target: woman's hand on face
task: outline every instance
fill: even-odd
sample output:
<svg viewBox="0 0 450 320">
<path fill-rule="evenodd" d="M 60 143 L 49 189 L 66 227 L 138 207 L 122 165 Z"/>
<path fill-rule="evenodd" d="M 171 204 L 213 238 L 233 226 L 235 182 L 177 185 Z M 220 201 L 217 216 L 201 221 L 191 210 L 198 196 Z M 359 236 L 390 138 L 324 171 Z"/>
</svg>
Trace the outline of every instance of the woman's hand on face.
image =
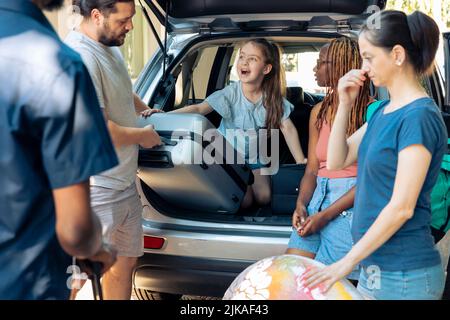
<svg viewBox="0 0 450 320">
<path fill-rule="evenodd" d="M 350 71 L 341 78 L 338 83 L 339 104 L 346 105 L 349 109 L 353 105 L 359 94 L 361 87 L 363 87 L 367 77 L 366 75 L 367 71 L 360 69 L 355 69 Z"/>
</svg>

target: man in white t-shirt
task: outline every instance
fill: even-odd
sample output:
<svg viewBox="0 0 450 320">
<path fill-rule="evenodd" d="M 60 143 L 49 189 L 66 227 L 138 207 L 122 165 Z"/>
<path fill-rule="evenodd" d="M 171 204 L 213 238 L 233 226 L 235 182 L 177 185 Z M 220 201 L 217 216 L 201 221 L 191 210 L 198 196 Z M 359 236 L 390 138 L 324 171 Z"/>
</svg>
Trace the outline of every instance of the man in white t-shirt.
<svg viewBox="0 0 450 320">
<path fill-rule="evenodd" d="M 159 136 L 151 127 L 136 128 L 136 119 L 139 114 L 150 115 L 153 111 L 133 93 L 131 80 L 119 48 L 124 42 L 126 34 L 133 28 L 132 19 L 135 13 L 135 5 L 133 0 L 74 0 L 72 4 L 78 7 L 83 18 L 79 28 L 69 33 L 65 42 L 80 54 L 92 78 L 119 161 L 119 165 L 90 179 L 91 199 L 91 206 L 101 221 L 104 240 L 115 247 L 117 251 L 117 261 L 103 277 L 104 299 L 129 299 L 131 295 L 132 273 L 138 257 L 143 254 L 142 206 L 136 190 L 135 179 L 137 168 L 138 146 L 149 148 L 161 143 Z"/>
</svg>

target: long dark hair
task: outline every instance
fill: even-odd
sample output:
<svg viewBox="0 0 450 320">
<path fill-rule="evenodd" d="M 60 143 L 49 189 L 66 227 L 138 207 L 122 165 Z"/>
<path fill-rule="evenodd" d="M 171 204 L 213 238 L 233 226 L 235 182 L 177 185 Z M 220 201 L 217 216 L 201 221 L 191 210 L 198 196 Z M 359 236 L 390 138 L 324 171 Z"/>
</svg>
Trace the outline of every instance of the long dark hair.
<svg viewBox="0 0 450 320">
<path fill-rule="evenodd" d="M 434 65 L 434 61 L 439 44 L 440 31 L 438 26 L 433 19 L 420 11 L 416 11 L 408 16 L 404 12 L 393 10 L 388 10 L 376 13 L 367 21 L 366 25 L 362 28 L 361 33 L 365 33 L 369 42 L 378 47 L 382 47 L 391 50 L 396 45 L 401 45 L 407 53 L 407 60 L 414 68 L 417 74 L 422 75 L 429 74 L 433 69 Z M 369 21 L 379 21 L 380 28 L 375 28 L 369 25 Z"/>
<path fill-rule="evenodd" d="M 281 50 L 277 45 L 262 38 L 247 40 L 242 46 L 249 43 L 253 44 L 260 48 L 264 56 L 265 64 L 272 64 L 272 70 L 264 78 L 262 83 L 263 99 L 263 105 L 265 106 L 267 115 L 266 118 L 266 126 L 268 130 L 275 129 L 279 129 L 281 125 L 281 121 L 283 114 L 283 98 L 286 92 L 286 83 L 284 71 L 281 62 Z"/>
<path fill-rule="evenodd" d="M 330 111 L 330 126 L 333 122 L 337 111 L 339 100 L 337 89 L 338 83 L 340 78 L 353 69 L 360 69 L 362 65 L 362 60 L 357 42 L 346 37 L 342 37 L 331 41 L 328 45 L 327 55 L 326 60 L 331 62 L 328 67 L 327 77 L 326 81 L 327 87 L 327 92 L 323 101 L 317 117 L 316 128 L 320 131 L 325 120 L 327 119 L 328 111 Z M 351 135 L 353 133 L 364 124 L 364 118 L 370 98 L 369 80 L 367 80 L 361 89 L 354 105 L 351 109 L 348 126 L 347 135 Z"/>
</svg>

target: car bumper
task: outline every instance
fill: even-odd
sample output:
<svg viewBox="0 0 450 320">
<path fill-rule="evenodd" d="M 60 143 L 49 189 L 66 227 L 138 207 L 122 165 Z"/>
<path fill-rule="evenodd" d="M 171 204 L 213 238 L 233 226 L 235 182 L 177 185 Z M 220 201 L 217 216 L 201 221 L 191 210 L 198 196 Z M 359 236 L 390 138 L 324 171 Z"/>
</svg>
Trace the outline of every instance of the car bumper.
<svg viewBox="0 0 450 320">
<path fill-rule="evenodd" d="M 156 254 L 154 253 L 145 253 L 142 257 L 138 259 L 138 264 L 134 273 L 134 286 L 137 288 L 146 289 L 152 291 L 176 294 L 222 297 L 229 286 L 238 275 L 255 261 L 217 259 Z"/>
</svg>

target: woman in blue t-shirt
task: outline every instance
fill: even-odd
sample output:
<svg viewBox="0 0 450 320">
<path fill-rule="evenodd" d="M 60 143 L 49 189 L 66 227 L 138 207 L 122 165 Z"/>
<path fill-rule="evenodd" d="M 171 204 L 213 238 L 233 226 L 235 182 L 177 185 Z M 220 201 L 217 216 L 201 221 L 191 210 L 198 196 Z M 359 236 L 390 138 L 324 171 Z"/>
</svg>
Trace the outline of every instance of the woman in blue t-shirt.
<svg viewBox="0 0 450 320">
<path fill-rule="evenodd" d="M 316 270 L 306 273 L 304 277 L 304 286 L 314 287 L 318 285 L 326 292 L 336 281 L 346 276 L 359 262 L 362 267 L 358 288 L 366 297 L 378 299 L 441 299 L 445 276 L 439 253 L 434 244 L 430 229 L 431 212 L 430 205 L 430 193 L 436 182 L 441 162 L 447 146 L 447 131 L 438 107 L 425 91 L 420 82 L 420 78 L 431 70 L 438 46 L 440 33 L 437 25 L 431 18 L 417 11 L 408 16 L 401 11 L 383 11 L 370 18 L 360 34 L 359 43 L 364 69 L 350 71 L 340 81 L 338 89 L 340 101 L 328 145 L 328 169 L 342 169 L 358 160 L 358 177 L 352 231 L 355 245 L 344 258 L 320 271 Z M 346 135 L 349 112 L 367 76 L 376 86 L 388 88 L 390 98 L 374 114 L 369 122 L 347 139 Z M 372 26 L 371 21 L 377 21 L 378 28 Z"/>
<path fill-rule="evenodd" d="M 301 147 L 297 130 L 289 117 L 293 107 L 283 96 L 285 84 L 279 49 L 276 45 L 271 43 L 264 39 L 253 39 L 244 43 L 240 49 L 237 66 L 239 81 L 231 84 L 221 90 L 215 92 L 206 98 L 202 103 L 188 106 L 178 109 L 172 112 L 193 113 L 199 113 L 205 115 L 215 110 L 221 115 L 222 119 L 219 130 L 244 157 L 247 163 L 252 170 L 255 178 L 254 184 L 248 188 L 241 205 L 242 208 L 247 208 L 255 203 L 259 206 L 267 205 L 271 199 L 271 194 L 269 172 L 262 171 L 267 159 L 263 159 L 261 152 L 253 152 L 258 145 L 258 138 L 263 137 L 261 129 L 265 128 L 269 132 L 280 129 L 297 164 L 307 162 Z"/>
</svg>

